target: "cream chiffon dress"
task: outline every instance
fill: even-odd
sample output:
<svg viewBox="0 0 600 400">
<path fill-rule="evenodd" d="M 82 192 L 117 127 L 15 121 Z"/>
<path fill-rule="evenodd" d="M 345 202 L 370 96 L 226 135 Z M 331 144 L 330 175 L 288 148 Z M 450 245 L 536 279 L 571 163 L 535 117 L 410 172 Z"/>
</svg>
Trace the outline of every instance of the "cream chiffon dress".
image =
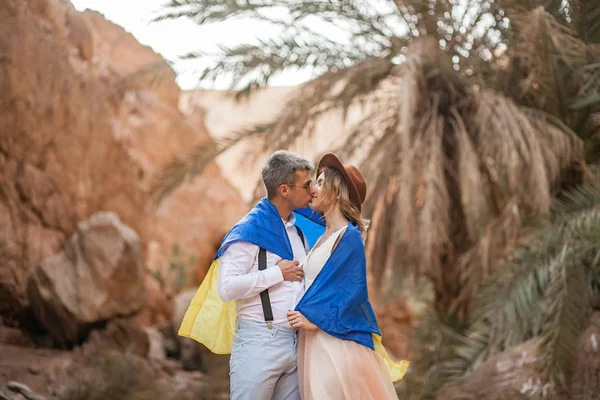
<svg viewBox="0 0 600 400">
<path fill-rule="evenodd" d="M 298 372 L 300 393 L 302 400 L 375 400 L 398 399 L 392 380 L 381 356 L 364 346 L 352 341 L 336 338 L 320 330 L 312 332 L 301 329 L 299 333 L 298 354 Z M 309 252 L 303 264 L 305 285 L 305 291 L 309 288 L 327 261 L 338 238 L 345 231 L 346 226 L 334 233 L 319 245 Z"/>
</svg>

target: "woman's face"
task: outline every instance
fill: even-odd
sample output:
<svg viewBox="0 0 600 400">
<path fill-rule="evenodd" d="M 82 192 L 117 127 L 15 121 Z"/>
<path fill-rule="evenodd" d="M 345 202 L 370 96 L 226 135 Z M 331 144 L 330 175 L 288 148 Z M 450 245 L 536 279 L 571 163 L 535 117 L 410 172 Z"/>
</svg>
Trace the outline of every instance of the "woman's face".
<svg viewBox="0 0 600 400">
<path fill-rule="evenodd" d="M 323 203 L 327 200 L 324 197 L 324 172 L 321 172 L 318 176 L 316 182 L 314 186 L 315 194 L 314 192 L 313 198 L 311 202 L 311 208 L 316 211 L 324 213 L 329 205 Z"/>
</svg>

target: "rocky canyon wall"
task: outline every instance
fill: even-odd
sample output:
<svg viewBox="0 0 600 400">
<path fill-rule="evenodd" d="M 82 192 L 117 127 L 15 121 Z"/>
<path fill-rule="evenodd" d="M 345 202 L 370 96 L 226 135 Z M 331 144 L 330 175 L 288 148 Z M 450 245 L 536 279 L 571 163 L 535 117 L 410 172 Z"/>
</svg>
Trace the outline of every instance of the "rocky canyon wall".
<svg viewBox="0 0 600 400">
<path fill-rule="evenodd" d="M 200 115 L 185 116 L 178 109 L 179 89 L 174 81 L 174 74 L 161 57 L 138 43 L 132 36 L 97 13 L 88 11 L 79 14 L 66 0 L 6 0 L 0 3 L 0 150 L 0 313 L 7 321 L 28 304 L 26 284 L 32 270 L 49 256 L 59 253 L 76 229 L 78 223 L 98 211 L 112 211 L 140 236 L 151 310 L 145 316 L 149 324 L 167 316 L 166 304 L 158 304 L 161 289 L 151 274 L 168 267 L 175 245 L 183 257 L 193 256 L 190 274 L 202 278 L 216 247 L 227 230 L 247 209 L 238 193 L 223 177 L 215 163 L 191 183 L 183 186 L 159 206 L 151 200 L 150 189 L 156 173 L 173 155 L 197 144 L 211 142 Z"/>
</svg>

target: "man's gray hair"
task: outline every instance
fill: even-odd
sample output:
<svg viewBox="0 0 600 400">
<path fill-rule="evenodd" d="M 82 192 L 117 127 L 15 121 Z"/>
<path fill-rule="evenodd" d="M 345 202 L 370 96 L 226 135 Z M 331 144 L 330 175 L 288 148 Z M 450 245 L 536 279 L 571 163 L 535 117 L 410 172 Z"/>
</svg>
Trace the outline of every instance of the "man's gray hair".
<svg viewBox="0 0 600 400">
<path fill-rule="evenodd" d="M 295 183 L 295 172 L 298 170 L 306 170 L 311 171 L 314 167 L 313 163 L 295 153 L 283 150 L 278 150 L 271 155 L 264 164 L 261 174 L 262 180 L 266 188 L 268 198 L 271 199 L 276 196 L 279 186 L 283 184 L 291 184 Z"/>
</svg>

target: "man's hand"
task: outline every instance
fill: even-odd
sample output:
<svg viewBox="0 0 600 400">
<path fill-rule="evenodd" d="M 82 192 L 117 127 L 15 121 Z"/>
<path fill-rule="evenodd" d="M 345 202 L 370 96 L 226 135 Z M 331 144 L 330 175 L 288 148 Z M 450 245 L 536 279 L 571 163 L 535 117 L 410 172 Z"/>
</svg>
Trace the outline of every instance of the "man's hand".
<svg viewBox="0 0 600 400">
<path fill-rule="evenodd" d="M 283 277 L 285 281 L 301 281 L 303 277 L 303 271 L 301 267 L 299 267 L 299 262 L 296 260 L 291 261 L 289 260 L 281 260 L 277 265 L 280 269 L 282 273 Z"/>
</svg>

